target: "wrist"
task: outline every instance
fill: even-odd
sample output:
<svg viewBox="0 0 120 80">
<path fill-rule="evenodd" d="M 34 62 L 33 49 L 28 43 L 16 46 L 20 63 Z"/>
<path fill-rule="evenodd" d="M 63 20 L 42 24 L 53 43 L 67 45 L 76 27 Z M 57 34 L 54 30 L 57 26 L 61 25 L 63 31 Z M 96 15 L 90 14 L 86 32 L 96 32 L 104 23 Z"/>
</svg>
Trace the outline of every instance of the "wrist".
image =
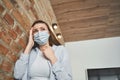
<svg viewBox="0 0 120 80">
<path fill-rule="evenodd" d="M 25 54 L 28 54 L 31 50 L 33 46 L 32 45 L 28 43 L 24 51 Z"/>
<path fill-rule="evenodd" d="M 33 47 L 34 43 L 28 42 L 27 46 L 29 47 Z"/>
</svg>

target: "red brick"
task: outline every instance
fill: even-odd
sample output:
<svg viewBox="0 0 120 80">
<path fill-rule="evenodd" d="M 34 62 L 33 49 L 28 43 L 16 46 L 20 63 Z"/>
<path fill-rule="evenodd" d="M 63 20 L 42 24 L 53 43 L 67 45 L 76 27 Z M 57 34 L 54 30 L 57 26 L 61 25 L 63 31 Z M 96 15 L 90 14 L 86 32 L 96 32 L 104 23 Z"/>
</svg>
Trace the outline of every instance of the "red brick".
<svg viewBox="0 0 120 80">
<path fill-rule="evenodd" d="M 6 56 L 7 58 L 11 60 L 11 61 L 15 63 L 18 57 L 14 54 L 11 53 L 13 52 L 9 52 Z"/>
<path fill-rule="evenodd" d="M 16 1 L 17 0 L 10 0 L 10 1 L 13 5 L 15 7 L 19 7 Z"/>
<path fill-rule="evenodd" d="M 26 31 L 28 31 L 30 27 L 30 21 L 28 17 L 24 14 L 21 14 L 18 10 L 14 9 L 12 13 L 12 14 L 15 18 L 21 25 Z"/>
<path fill-rule="evenodd" d="M 1 4 L 0 6 L 0 12 L 1 14 L 4 10 L 4 8 Z"/>
<path fill-rule="evenodd" d="M 7 54 L 9 50 L 4 46 L 1 44 L 0 45 L 0 53 L 3 53 L 1 54 L 6 55 Z"/>
<path fill-rule="evenodd" d="M 0 33 L 0 40 L 2 37 L 2 31 Z M 3 28 L 0 28 L 1 31 L 2 29 Z"/>
<path fill-rule="evenodd" d="M 10 45 L 12 52 L 17 52 L 17 53 L 23 48 L 19 45 L 21 44 L 18 44 L 14 42 L 13 42 L 11 46 Z"/>
<path fill-rule="evenodd" d="M 18 27 L 20 26 L 16 26 L 15 28 L 15 32 L 19 34 L 17 35 L 21 35 L 22 34 L 22 30 Z"/>
<path fill-rule="evenodd" d="M 1 65 L 3 60 L 5 56 L 3 56 L 0 52 L 0 68 L 1 70 Z"/>
<path fill-rule="evenodd" d="M 4 73 L 0 72 L 0 80 L 5 80 L 4 77 Z M 0 67 L 0 69 L 1 69 L 1 68 Z"/>
<path fill-rule="evenodd" d="M 7 13 L 6 13 L 3 18 L 4 18 L 9 25 L 13 25 L 14 23 L 14 19 Z"/>
<path fill-rule="evenodd" d="M 0 37 L 5 43 L 10 44 L 11 40 L 12 40 L 8 33 L 6 32 L 8 31 L 4 31 L 0 32 Z"/>
<path fill-rule="evenodd" d="M 3 1 L 5 5 L 9 10 L 13 8 L 13 6 L 11 2 L 9 1 L 11 0 L 3 0 Z"/>
<path fill-rule="evenodd" d="M 32 4 L 33 6 L 35 4 L 34 0 L 29 0 Z"/>
<path fill-rule="evenodd" d="M 23 47 L 21 48 L 25 48 L 26 46 L 25 41 L 21 38 L 20 38 L 18 43 Z"/>
<path fill-rule="evenodd" d="M 0 71 L 2 67 L 2 61 L 0 64 Z"/>
<path fill-rule="evenodd" d="M 29 30 L 31 25 L 30 26 L 30 21 L 28 17 L 27 16 L 23 14 L 23 18 L 26 25 L 25 29 L 26 28 L 28 30 Z"/>
<path fill-rule="evenodd" d="M 30 7 L 30 9 L 33 14 L 36 20 L 37 18 L 38 20 L 38 16 L 37 13 L 33 7 Z"/>
<path fill-rule="evenodd" d="M 18 38 L 17 37 L 17 36 L 16 32 L 12 29 L 10 30 L 9 31 L 9 35 L 14 39 Z"/>
<path fill-rule="evenodd" d="M 5 76 L 4 80 L 13 80 L 15 79 L 11 76 Z"/>
<path fill-rule="evenodd" d="M 11 76 L 6 76 L 5 74 L 4 80 L 13 80 L 15 79 Z"/>
<path fill-rule="evenodd" d="M 24 29 L 26 29 L 25 26 L 25 22 L 22 15 L 21 14 L 18 10 L 13 10 L 12 14 L 21 25 Z"/>
<path fill-rule="evenodd" d="M 12 72 L 12 70 L 13 64 L 9 62 L 6 60 L 4 60 L 2 64 L 1 70 L 8 72 Z"/>
</svg>

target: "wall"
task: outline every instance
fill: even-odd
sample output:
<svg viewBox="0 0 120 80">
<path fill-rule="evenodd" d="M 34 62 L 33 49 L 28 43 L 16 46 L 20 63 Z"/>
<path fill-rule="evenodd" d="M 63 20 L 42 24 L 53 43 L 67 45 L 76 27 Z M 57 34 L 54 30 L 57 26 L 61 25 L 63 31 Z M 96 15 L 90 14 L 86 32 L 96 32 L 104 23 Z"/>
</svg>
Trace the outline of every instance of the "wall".
<svg viewBox="0 0 120 80">
<path fill-rule="evenodd" d="M 30 28 L 30 27 L 34 20 L 39 19 L 45 20 L 50 26 L 53 22 L 57 22 L 54 14 L 50 3 L 49 0 L 0 0 L 0 80 L 13 80 L 13 72 L 14 64 L 17 59 L 18 58 L 20 53 L 25 47 L 27 42 L 28 32 Z"/>
<path fill-rule="evenodd" d="M 111 38 L 107 38 L 101 39 L 90 40 L 82 41 L 74 42 L 70 42 L 66 43 L 66 45 L 67 49 L 70 54 L 71 64 L 72 65 L 73 77 L 74 77 L 73 80 L 87 80 L 87 76 L 86 69 L 95 68 L 101 68 L 116 67 L 120 67 L 120 37 L 115 37 Z"/>
</svg>

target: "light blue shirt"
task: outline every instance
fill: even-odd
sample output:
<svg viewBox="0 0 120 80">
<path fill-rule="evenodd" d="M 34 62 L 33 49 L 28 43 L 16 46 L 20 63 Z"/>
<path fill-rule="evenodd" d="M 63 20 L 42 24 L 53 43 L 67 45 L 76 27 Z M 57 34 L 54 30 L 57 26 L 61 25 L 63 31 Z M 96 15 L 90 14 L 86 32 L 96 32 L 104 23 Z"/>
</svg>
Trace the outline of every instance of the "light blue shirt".
<svg viewBox="0 0 120 80">
<path fill-rule="evenodd" d="M 58 60 L 55 64 L 51 65 L 50 61 L 49 64 L 51 70 L 50 75 L 50 80 L 72 80 L 71 65 L 70 67 L 69 57 L 67 52 L 65 48 L 63 47 L 65 46 L 59 46 L 53 45 L 52 47 Z M 24 54 L 22 53 L 20 57 L 15 64 L 14 73 L 14 77 L 19 80 L 30 80 L 29 77 L 30 79 L 29 74 L 29 70 L 32 64 L 36 58 L 37 57 L 37 53 L 36 51 L 38 50 L 37 46 L 36 48 L 31 50 L 30 54 Z"/>
</svg>

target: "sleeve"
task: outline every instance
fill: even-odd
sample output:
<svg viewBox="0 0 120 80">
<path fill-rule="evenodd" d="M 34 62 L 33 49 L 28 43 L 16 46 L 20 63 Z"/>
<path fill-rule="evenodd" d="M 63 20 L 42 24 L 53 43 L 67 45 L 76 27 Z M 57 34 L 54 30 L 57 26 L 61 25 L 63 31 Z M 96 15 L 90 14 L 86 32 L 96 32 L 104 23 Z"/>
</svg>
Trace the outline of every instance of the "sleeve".
<svg viewBox="0 0 120 80">
<path fill-rule="evenodd" d="M 61 56 L 62 54 L 61 58 L 61 62 L 59 59 L 52 67 L 52 69 L 56 79 L 59 80 L 72 80 L 72 73 L 69 59 L 68 53 L 64 47 L 62 47 L 62 49 L 60 50 L 62 50 L 60 54 Z"/>
<path fill-rule="evenodd" d="M 28 60 L 29 54 L 23 54 L 23 52 L 20 56 L 20 58 L 16 61 L 14 69 L 14 75 L 15 79 L 22 79 L 22 78 L 27 70 L 28 64 Z"/>
</svg>

